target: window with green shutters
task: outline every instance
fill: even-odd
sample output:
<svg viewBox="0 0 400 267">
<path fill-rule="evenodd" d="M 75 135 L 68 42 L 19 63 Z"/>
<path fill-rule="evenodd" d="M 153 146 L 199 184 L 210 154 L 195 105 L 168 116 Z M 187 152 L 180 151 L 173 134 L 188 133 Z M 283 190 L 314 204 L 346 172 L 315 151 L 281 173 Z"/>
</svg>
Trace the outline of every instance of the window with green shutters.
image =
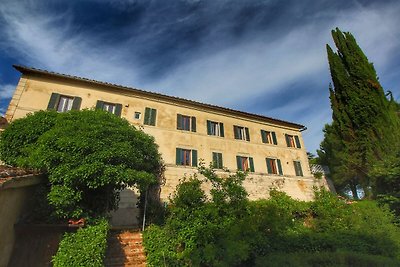
<svg viewBox="0 0 400 267">
<path fill-rule="evenodd" d="M 157 110 L 152 108 L 146 107 L 145 110 L 144 120 L 144 124 L 147 125 L 155 126 L 156 124 L 156 120 Z"/>
<path fill-rule="evenodd" d="M 252 157 L 238 156 L 236 156 L 237 164 L 237 169 L 241 171 L 248 171 L 253 172 L 255 171 L 254 166 L 254 162 Z"/>
<path fill-rule="evenodd" d="M 295 175 L 298 176 L 303 176 L 302 168 L 301 166 L 301 162 L 299 161 L 293 161 L 294 166 L 295 170 Z"/>
<path fill-rule="evenodd" d="M 214 168 L 219 169 L 223 169 L 223 166 L 222 153 L 217 152 L 213 152 L 212 154 L 213 158 L 213 163 L 212 161 L 213 167 Z"/>
<path fill-rule="evenodd" d="M 268 158 L 266 158 L 266 160 L 267 170 L 268 174 L 276 174 L 283 175 L 281 162 L 280 159 Z"/>
<path fill-rule="evenodd" d="M 247 127 L 238 126 L 234 125 L 233 127 L 234 133 L 234 138 L 239 140 L 243 140 L 250 141 L 250 137 L 249 130 Z"/>
<path fill-rule="evenodd" d="M 70 110 L 79 110 L 80 108 L 82 99 L 80 97 L 63 95 L 56 93 L 52 93 L 48 104 L 47 110 L 55 110 L 58 112 L 66 112 Z"/>
<path fill-rule="evenodd" d="M 222 122 L 218 122 L 207 120 L 207 134 L 210 135 L 224 137 L 224 126 Z"/>
<path fill-rule="evenodd" d="M 107 111 L 120 117 L 121 116 L 122 108 L 122 104 L 116 103 L 107 102 L 100 100 L 98 100 L 96 104 L 96 109 L 101 110 Z"/>
<path fill-rule="evenodd" d="M 197 167 L 197 161 L 198 163 L 197 154 L 197 150 L 193 150 L 180 148 L 176 148 L 176 165 L 188 166 Z"/>
<path fill-rule="evenodd" d="M 286 142 L 288 147 L 301 148 L 300 140 L 298 136 L 297 135 L 293 135 L 285 134 L 285 136 Z"/>
<path fill-rule="evenodd" d="M 196 117 L 179 114 L 177 114 L 177 128 L 178 130 L 182 130 L 196 132 Z"/>
<path fill-rule="evenodd" d="M 262 130 L 261 131 L 262 142 L 264 143 L 277 145 L 277 142 L 276 133 L 272 131 L 268 131 Z"/>
</svg>

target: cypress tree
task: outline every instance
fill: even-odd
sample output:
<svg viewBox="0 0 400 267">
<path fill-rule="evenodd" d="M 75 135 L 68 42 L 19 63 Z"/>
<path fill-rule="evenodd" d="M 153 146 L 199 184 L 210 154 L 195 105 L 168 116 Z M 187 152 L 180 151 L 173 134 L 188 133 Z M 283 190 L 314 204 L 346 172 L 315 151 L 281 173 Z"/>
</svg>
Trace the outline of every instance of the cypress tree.
<svg viewBox="0 0 400 267">
<path fill-rule="evenodd" d="M 379 81 L 372 63 L 370 63 L 352 35 L 347 32 L 342 33 L 338 28 L 331 33 L 338 52 L 333 51 L 331 47 L 327 44 L 327 52 L 333 86 L 329 86 L 333 122 L 324 129 L 325 137 L 318 152 L 322 161 L 330 167 L 332 179 L 339 190 L 350 185 L 354 198 L 358 199 L 357 186 L 361 186 L 368 196 L 374 188 L 369 173 L 373 165 L 381 161 L 389 154 L 397 150 L 400 125 L 396 112 L 396 104 L 392 99 L 388 100 Z"/>
</svg>

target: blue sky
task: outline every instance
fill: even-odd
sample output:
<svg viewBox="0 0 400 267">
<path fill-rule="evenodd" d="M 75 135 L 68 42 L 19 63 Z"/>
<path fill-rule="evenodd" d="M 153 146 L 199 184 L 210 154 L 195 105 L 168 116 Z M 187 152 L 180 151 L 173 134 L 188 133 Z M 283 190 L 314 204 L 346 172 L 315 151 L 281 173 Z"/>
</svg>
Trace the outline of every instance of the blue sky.
<svg viewBox="0 0 400 267">
<path fill-rule="evenodd" d="M 125 85 L 264 115 L 303 124 L 309 128 L 303 134 L 307 150 L 315 152 L 323 138 L 322 127 L 332 119 L 327 89 L 330 81 L 325 45 L 332 44 L 330 32 L 335 27 L 352 32 L 359 44 L 375 67 L 385 90 L 391 90 L 398 101 L 400 96 L 400 1 L 355 1 L 347 0 L 325 1 L 287 1 L 271 0 L 267 1 L 183 0 L 124 0 L 72 0 L 68 1 L 2 0 L 0 7 L 0 113 L 4 113 L 19 78 L 19 73 L 12 68 L 11 64 L 18 64 Z"/>
</svg>

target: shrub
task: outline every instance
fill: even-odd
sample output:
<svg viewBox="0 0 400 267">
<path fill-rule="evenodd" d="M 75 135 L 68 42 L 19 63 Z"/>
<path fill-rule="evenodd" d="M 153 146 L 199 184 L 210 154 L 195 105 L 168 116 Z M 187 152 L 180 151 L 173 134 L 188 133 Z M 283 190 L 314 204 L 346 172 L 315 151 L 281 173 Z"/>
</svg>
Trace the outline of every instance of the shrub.
<svg viewBox="0 0 400 267">
<path fill-rule="evenodd" d="M 53 111 L 41 111 L 11 123 L 1 136 L 1 154 L 5 161 L 11 164 L 21 164 L 28 167 L 38 168 L 47 173 L 51 186 L 48 196 L 49 203 L 54 207 L 59 218 L 78 218 L 84 216 L 98 216 L 116 208 L 118 203 L 118 191 L 128 186 L 135 186 L 143 191 L 151 184 L 156 184 L 162 168 L 161 158 L 153 138 L 141 131 L 137 130 L 126 120 L 104 111 L 83 110 L 63 113 L 57 113 Z M 16 146 L 21 146 L 21 149 L 11 152 Z"/>
<path fill-rule="evenodd" d="M 103 262 L 105 255 L 107 245 L 108 223 L 105 219 L 101 219 L 95 224 L 81 228 L 75 233 L 66 233 L 61 240 L 59 248 L 55 256 L 53 256 L 52 262 L 55 267 L 76 266 L 104 266 Z"/>
</svg>

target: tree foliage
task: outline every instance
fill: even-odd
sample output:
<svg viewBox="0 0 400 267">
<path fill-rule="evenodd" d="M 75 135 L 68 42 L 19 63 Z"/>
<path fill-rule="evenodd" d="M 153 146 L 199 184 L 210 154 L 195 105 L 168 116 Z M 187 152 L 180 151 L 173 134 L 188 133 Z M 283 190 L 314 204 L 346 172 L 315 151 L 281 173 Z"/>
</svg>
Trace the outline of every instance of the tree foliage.
<svg viewBox="0 0 400 267">
<path fill-rule="evenodd" d="M 135 186 L 142 190 L 157 182 L 157 178 L 160 174 L 161 166 L 160 155 L 153 137 L 135 129 L 129 122 L 114 115 L 103 111 L 83 110 L 64 113 L 46 112 L 42 111 L 15 121 L 4 132 L 1 136 L 2 159 L 7 163 L 40 169 L 47 173 L 51 187 L 48 197 L 49 203 L 56 208 L 57 216 L 62 218 L 92 215 L 99 215 L 116 208 L 118 200 L 118 191 L 128 186 Z M 14 153 L 9 152 L 17 146 L 21 147 Z M 34 128 L 39 127 L 44 127 L 39 130 Z M 24 126 L 27 121 L 27 127 Z"/>
<path fill-rule="evenodd" d="M 356 42 L 355 38 L 349 33 L 343 33 L 338 29 L 332 31 L 332 36 L 338 50 L 336 54 L 328 44 L 327 51 L 332 80 L 334 87 L 330 87 L 330 97 L 333 114 L 333 123 L 324 127 L 325 138 L 318 153 L 321 160 L 330 167 L 334 183 L 340 189 L 349 184 L 356 197 L 356 186 L 361 185 L 366 193 L 373 184 L 369 173 L 373 165 L 395 150 L 394 148 L 398 146 L 400 125 L 396 110 L 397 106 L 393 99 L 388 100 L 379 82 L 374 68 Z"/>
</svg>

